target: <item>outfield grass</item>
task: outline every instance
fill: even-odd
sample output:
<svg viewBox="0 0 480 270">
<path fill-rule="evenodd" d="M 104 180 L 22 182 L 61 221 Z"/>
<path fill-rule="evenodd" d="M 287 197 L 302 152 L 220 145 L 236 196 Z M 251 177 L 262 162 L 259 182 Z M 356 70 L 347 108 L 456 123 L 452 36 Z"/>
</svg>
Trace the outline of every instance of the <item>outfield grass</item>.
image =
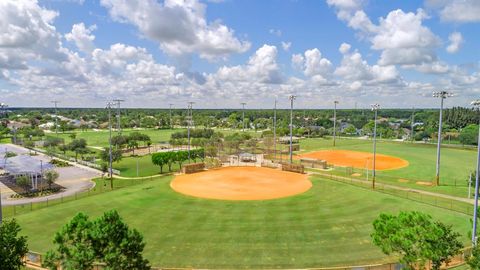
<svg viewBox="0 0 480 270">
<path fill-rule="evenodd" d="M 468 193 L 468 174 L 476 168 L 476 153 L 475 149 L 460 149 L 443 147 L 441 151 L 440 186 L 436 187 L 426 187 L 415 183 L 418 181 L 433 181 L 435 176 L 436 152 L 436 146 L 430 145 L 385 141 L 377 141 L 377 153 L 395 156 L 409 161 L 409 166 L 399 169 L 394 170 L 378 171 L 377 176 L 380 181 L 432 191 L 466 197 Z M 336 149 L 341 149 L 372 152 L 372 140 L 351 139 L 337 139 Z M 303 139 L 301 143 L 302 152 L 326 149 L 332 149 L 332 140 L 328 139 Z M 399 179 L 407 179 L 411 181 L 407 183 L 399 182 Z"/>
<path fill-rule="evenodd" d="M 162 177 L 155 180 L 134 186 L 57 205 L 18 216 L 17 218 L 29 240 L 30 250 L 44 252 L 51 247 L 52 237 L 56 231 L 80 210 L 95 217 L 110 209 L 117 209 L 131 227 L 137 228 L 145 237 L 147 243 L 145 254 L 154 266 L 169 267 L 223 268 L 297 268 L 363 264 L 390 261 L 395 259 L 385 257 L 378 248 L 371 244 L 372 221 L 382 212 L 395 213 L 402 210 L 419 210 L 430 214 L 435 218 L 451 225 L 464 236 L 462 240 L 469 242 L 466 235 L 470 225 L 468 216 L 345 184 L 317 178 L 312 179 L 314 185 L 308 192 L 294 197 L 275 200 L 250 202 L 231 202 L 199 199 L 177 194 L 169 188 L 170 177 Z"/>
<path fill-rule="evenodd" d="M 65 143 L 69 143 L 73 139 L 69 138 L 70 134 L 75 133 L 78 140 L 82 138 L 87 141 L 87 145 L 91 146 L 102 147 L 107 147 L 109 139 L 109 130 L 90 131 L 77 131 L 62 133 L 58 133 L 59 137 L 64 139 Z M 161 142 L 168 142 L 172 133 L 184 130 L 182 129 L 165 130 L 151 129 L 143 129 L 138 130 L 128 129 L 123 129 L 122 132 L 123 135 L 127 135 L 133 132 L 139 132 L 145 134 L 149 136 L 154 144 Z M 117 132 L 113 131 L 112 136 L 117 135 Z M 47 135 L 53 136 L 56 134 L 51 133 Z"/>
</svg>

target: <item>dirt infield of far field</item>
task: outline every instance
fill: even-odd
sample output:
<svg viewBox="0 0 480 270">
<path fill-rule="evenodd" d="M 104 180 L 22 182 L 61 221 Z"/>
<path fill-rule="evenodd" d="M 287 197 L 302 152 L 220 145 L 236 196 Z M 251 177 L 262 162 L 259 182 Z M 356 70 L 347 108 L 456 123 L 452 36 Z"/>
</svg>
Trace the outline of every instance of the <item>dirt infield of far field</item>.
<svg viewBox="0 0 480 270">
<path fill-rule="evenodd" d="M 305 192 L 311 188 L 312 184 L 308 179 L 307 175 L 267 168 L 259 167 L 227 167 L 190 174 L 185 174 L 177 176 L 170 184 L 171 188 L 180 193 L 191 196 L 203 198 L 225 200 L 263 200 L 274 199 L 291 196 Z"/>
<path fill-rule="evenodd" d="M 302 154 L 297 157 L 302 158 L 310 158 L 322 160 L 326 160 L 328 164 L 333 164 L 338 166 L 342 166 L 360 168 L 364 169 L 368 167 L 368 169 L 373 169 L 373 154 L 368 152 L 364 152 L 344 150 L 321 150 L 323 151 L 318 151 Z M 376 153 L 376 158 L 376 165 L 375 163 L 376 170 L 382 170 L 397 169 L 405 167 L 409 165 L 408 161 L 392 156 L 385 155 Z"/>
</svg>

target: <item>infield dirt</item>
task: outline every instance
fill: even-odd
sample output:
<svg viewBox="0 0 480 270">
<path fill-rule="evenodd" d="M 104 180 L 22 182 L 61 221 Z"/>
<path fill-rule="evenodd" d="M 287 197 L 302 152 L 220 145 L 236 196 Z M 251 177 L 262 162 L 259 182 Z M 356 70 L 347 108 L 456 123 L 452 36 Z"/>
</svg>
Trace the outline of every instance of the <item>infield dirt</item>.
<svg viewBox="0 0 480 270">
<path fill-rule="evenodd" d="M 298 158 L 310 158 L 322 160 L 326 160 L 328 164 L 333 164 L 339 166 L 352 167 L 366 169 L 364 168 L 373 169 L 373 154 L 368 152 L 364 152 L 344 150 L 322 150 L 298 155 Z M 376 158 L 376 165 L 375 163 L 376 170 L 384 170 L 397 169 L 405 167 L 409 165 L 408 161 L 392 156 L 385 155 L 376 153 Z"/>
<path fill-rule="evenodd" d="M 311 188 L 312 184 L 308 179 L 308 175 L 283 171 L 276 169 L 257 167 L 226 167 L 190 174 L 185 174 L 177 176 L 170 184 L 171 188 L 176 191 L 183 194 L 196 197 L 203 198 L 225 200 L 263 200 L 274 199 L 296 195 L 305 192 Z"/>
</svg>

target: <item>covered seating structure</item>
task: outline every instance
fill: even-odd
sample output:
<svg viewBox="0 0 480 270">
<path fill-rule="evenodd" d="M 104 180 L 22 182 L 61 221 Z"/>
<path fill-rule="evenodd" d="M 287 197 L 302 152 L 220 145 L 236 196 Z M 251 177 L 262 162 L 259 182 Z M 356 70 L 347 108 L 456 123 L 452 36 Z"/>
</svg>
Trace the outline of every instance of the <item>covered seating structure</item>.
<svg viewBox="0 0 480 270">
<path fill-rule="evenodd" d="M 7 158 L 3 158 L 0 161 L 0 169 L 4 170 L 8 175 L 13 176 L 15 181 L 20 176 L 27 176 L 31 181 L 31 186 L 32 190 L 37 190 L 42 180 L 44 171 L 54 168 L 52 164 L 41 161 L 43 160 L 36 159 L 28 155 L 18 155 L 16 156 Z M 0 157 L 4 156 L 0 151 Z"/>
</svg>

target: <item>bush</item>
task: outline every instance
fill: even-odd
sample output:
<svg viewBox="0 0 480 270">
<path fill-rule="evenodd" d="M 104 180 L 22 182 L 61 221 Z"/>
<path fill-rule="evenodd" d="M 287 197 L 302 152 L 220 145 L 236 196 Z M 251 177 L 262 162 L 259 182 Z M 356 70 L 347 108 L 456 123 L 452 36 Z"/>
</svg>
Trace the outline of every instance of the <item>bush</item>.
<svg viewBox="0 0 480 270">
<path fill-rule="evenodd" d="M 57 159 L 52 159 L 49 163 L 57 167 L 68 167 L 72 166 L 71 164 L 65 161 Z"/>
</svg>

